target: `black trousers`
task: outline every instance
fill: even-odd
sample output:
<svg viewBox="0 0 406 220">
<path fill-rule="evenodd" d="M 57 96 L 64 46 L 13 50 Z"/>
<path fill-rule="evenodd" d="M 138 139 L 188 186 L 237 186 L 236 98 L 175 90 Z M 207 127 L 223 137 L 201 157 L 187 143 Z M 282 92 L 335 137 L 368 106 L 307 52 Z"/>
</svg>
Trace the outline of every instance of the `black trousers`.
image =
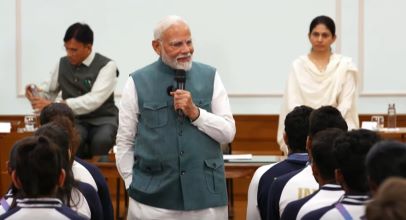
<svg viewBox="0 0 406 220">
<path fill-rule="evenodd" d="M 77 156 L 83 159 L 87 159 L 93 156 L 98 155 L 107 155 L 109 150 L 115 145 L 116 136 L 117 132 L 117 126 L 110 124 L 105 124 L 96 126 L 88 123 L 82 122 L 76 122 L 76 127 L 81 136 L 81 140 L 79 148 L 77 151 L 76 156 Z"/>
</svg>

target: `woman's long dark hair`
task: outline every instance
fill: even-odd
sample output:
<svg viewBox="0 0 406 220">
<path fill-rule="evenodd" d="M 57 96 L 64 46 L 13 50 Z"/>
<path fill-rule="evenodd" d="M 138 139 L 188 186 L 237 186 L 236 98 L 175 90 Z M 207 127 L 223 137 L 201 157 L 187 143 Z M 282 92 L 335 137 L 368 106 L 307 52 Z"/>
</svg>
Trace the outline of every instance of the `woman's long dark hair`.
<svg viewBox="0 0 406 220">
<path fill-rule="evenodd" d="M 80 201 L 73 201 L 72 198 L 72 190 L 73 188 L 78 186 L 77 182 L 74 179 L 72 168 L 72 158 L 70 155 L 70 132 L 66 128 L 70 129 L 69 125 L 70 121 L 62 116 L 54 121 L 46 124 L 38 128 L 38 129 L 35 133 L 36 136 L 44 136 L 48 138 L 52 141 L 61 149 L 62 155 L 63 167 L 66 173 L 65 182 L 63 186 L 59 189 L 58 194 L 61 199 L 70 207 L 76 206 Z"/>
</svg>

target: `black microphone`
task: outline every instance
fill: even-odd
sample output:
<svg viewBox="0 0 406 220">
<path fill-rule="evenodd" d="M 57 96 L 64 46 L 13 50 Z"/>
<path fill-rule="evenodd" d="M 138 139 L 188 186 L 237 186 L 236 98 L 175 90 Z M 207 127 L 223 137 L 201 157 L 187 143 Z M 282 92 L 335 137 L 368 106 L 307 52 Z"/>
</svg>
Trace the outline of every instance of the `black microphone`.
<svg viewBox="0 0 406 220">
<path fill-rule="evenodd" d="M 179 69 L 177 69 L 175 74 L 176 88 L 177 89 L 179 89 L 184 90 L 185 88 L 186 77 L 186 73 L 185 70 Z"/>
<path fill-rule="evenodd" d="M 176 89 L 179 89 L 184 90 L 185 88 L 186 77 L 186 73 L 185 70 L 181 69 L 177 69 L 175 72 Z M 179 117 L 183 117 L 184 115 L 181 109 L 177 109 L 177 112 Z"/>
</svg>

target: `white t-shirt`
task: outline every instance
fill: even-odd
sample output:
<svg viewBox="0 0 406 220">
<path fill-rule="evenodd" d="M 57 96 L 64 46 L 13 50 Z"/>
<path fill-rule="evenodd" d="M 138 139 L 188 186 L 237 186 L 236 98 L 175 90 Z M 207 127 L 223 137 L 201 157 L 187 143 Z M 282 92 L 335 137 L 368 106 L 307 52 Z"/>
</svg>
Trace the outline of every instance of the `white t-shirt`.
<svg viewBox="0 0 406 220">
<path fill-rule="evenodd" d="M 261 178 L 264 173 L 271 168 L 271 167 L 276 164 L 271 164 L 267 165 L 264 165 L 258 168 L 255 172 L 253 176 L 249 185 L 248 191 L 247 208 L 247 212 L 246 219 L 249 220 L 261 220 L 260 214 L 258 209 L 257 202 L 258 185 Z"/>
<path fill-rule="evenodd" d="M 339 185 L 329 184 L 325 184 L 327 185 L 322 186 L 320 190 L 309 200 L 302 206 L 297 215 L 297 219 L 301 219 L 304 215 L 314 210 L 321 208 L 325 206 L 330 205 L 336 202 L 343 196 L 345 192 L 341 188 Z"/>
<path fill-rule="evenodd" d="M 339 220 L 354 219 L 363 219 L 360 217 L 365 217 L 365 212 L 366 204 L 370 201 L 370 197 L 366 195 L 344 195 L 341 201 L 336 204 L 331 205 L 311 212 L 307 214 L 303 217 L 303 220 L 310 220 L 315 219 L 328 220 L 335 219 Z M 343 217 L 347 215 L 347 218 Z"/>
<path fill-rule="evenodd" d="M 300 199 L 311 194 L 319 188 L 318 184 L 314 178 L 310 164 L 301 171 L 290 179 L 285 185 L 282 191 L 281 196 L 279 202 L 279 215 L 281 215 L 288 203 L 295 200 Z"/>
<path fill-rule="evenodd" d="M 73 175 L 75 180 L 78 181 L 90 184 L 95 190 L 97 193 L 98 189 L 97 185 L 96 183 L 90 172 L 82 165 L 76 161 L 74 161 L 72 165 L 72 169 Z"/>
</svg>

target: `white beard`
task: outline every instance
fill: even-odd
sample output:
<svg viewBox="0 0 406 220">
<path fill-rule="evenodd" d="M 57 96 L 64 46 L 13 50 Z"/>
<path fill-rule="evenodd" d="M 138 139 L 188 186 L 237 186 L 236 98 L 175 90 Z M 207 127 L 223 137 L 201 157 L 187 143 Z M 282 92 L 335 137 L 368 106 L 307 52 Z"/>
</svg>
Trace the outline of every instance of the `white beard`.
<svg viewBox="0 0 406 220">
<path fill-rule="evenodd" d="M 174 59 L 173 60 L 169 59 L 164 50 L 162 50 L 162 55 L 161 57 L 163 62 L 174 69 L 181 69 L 187 71 L 191 69 L 192 67 L 192 55 L 191 53 L 180 55 L 179 55 Z M 176 60 L 184 57 L 190 57 L 191 59 L 190 61 L 181 63 Z"/>
</svg>

